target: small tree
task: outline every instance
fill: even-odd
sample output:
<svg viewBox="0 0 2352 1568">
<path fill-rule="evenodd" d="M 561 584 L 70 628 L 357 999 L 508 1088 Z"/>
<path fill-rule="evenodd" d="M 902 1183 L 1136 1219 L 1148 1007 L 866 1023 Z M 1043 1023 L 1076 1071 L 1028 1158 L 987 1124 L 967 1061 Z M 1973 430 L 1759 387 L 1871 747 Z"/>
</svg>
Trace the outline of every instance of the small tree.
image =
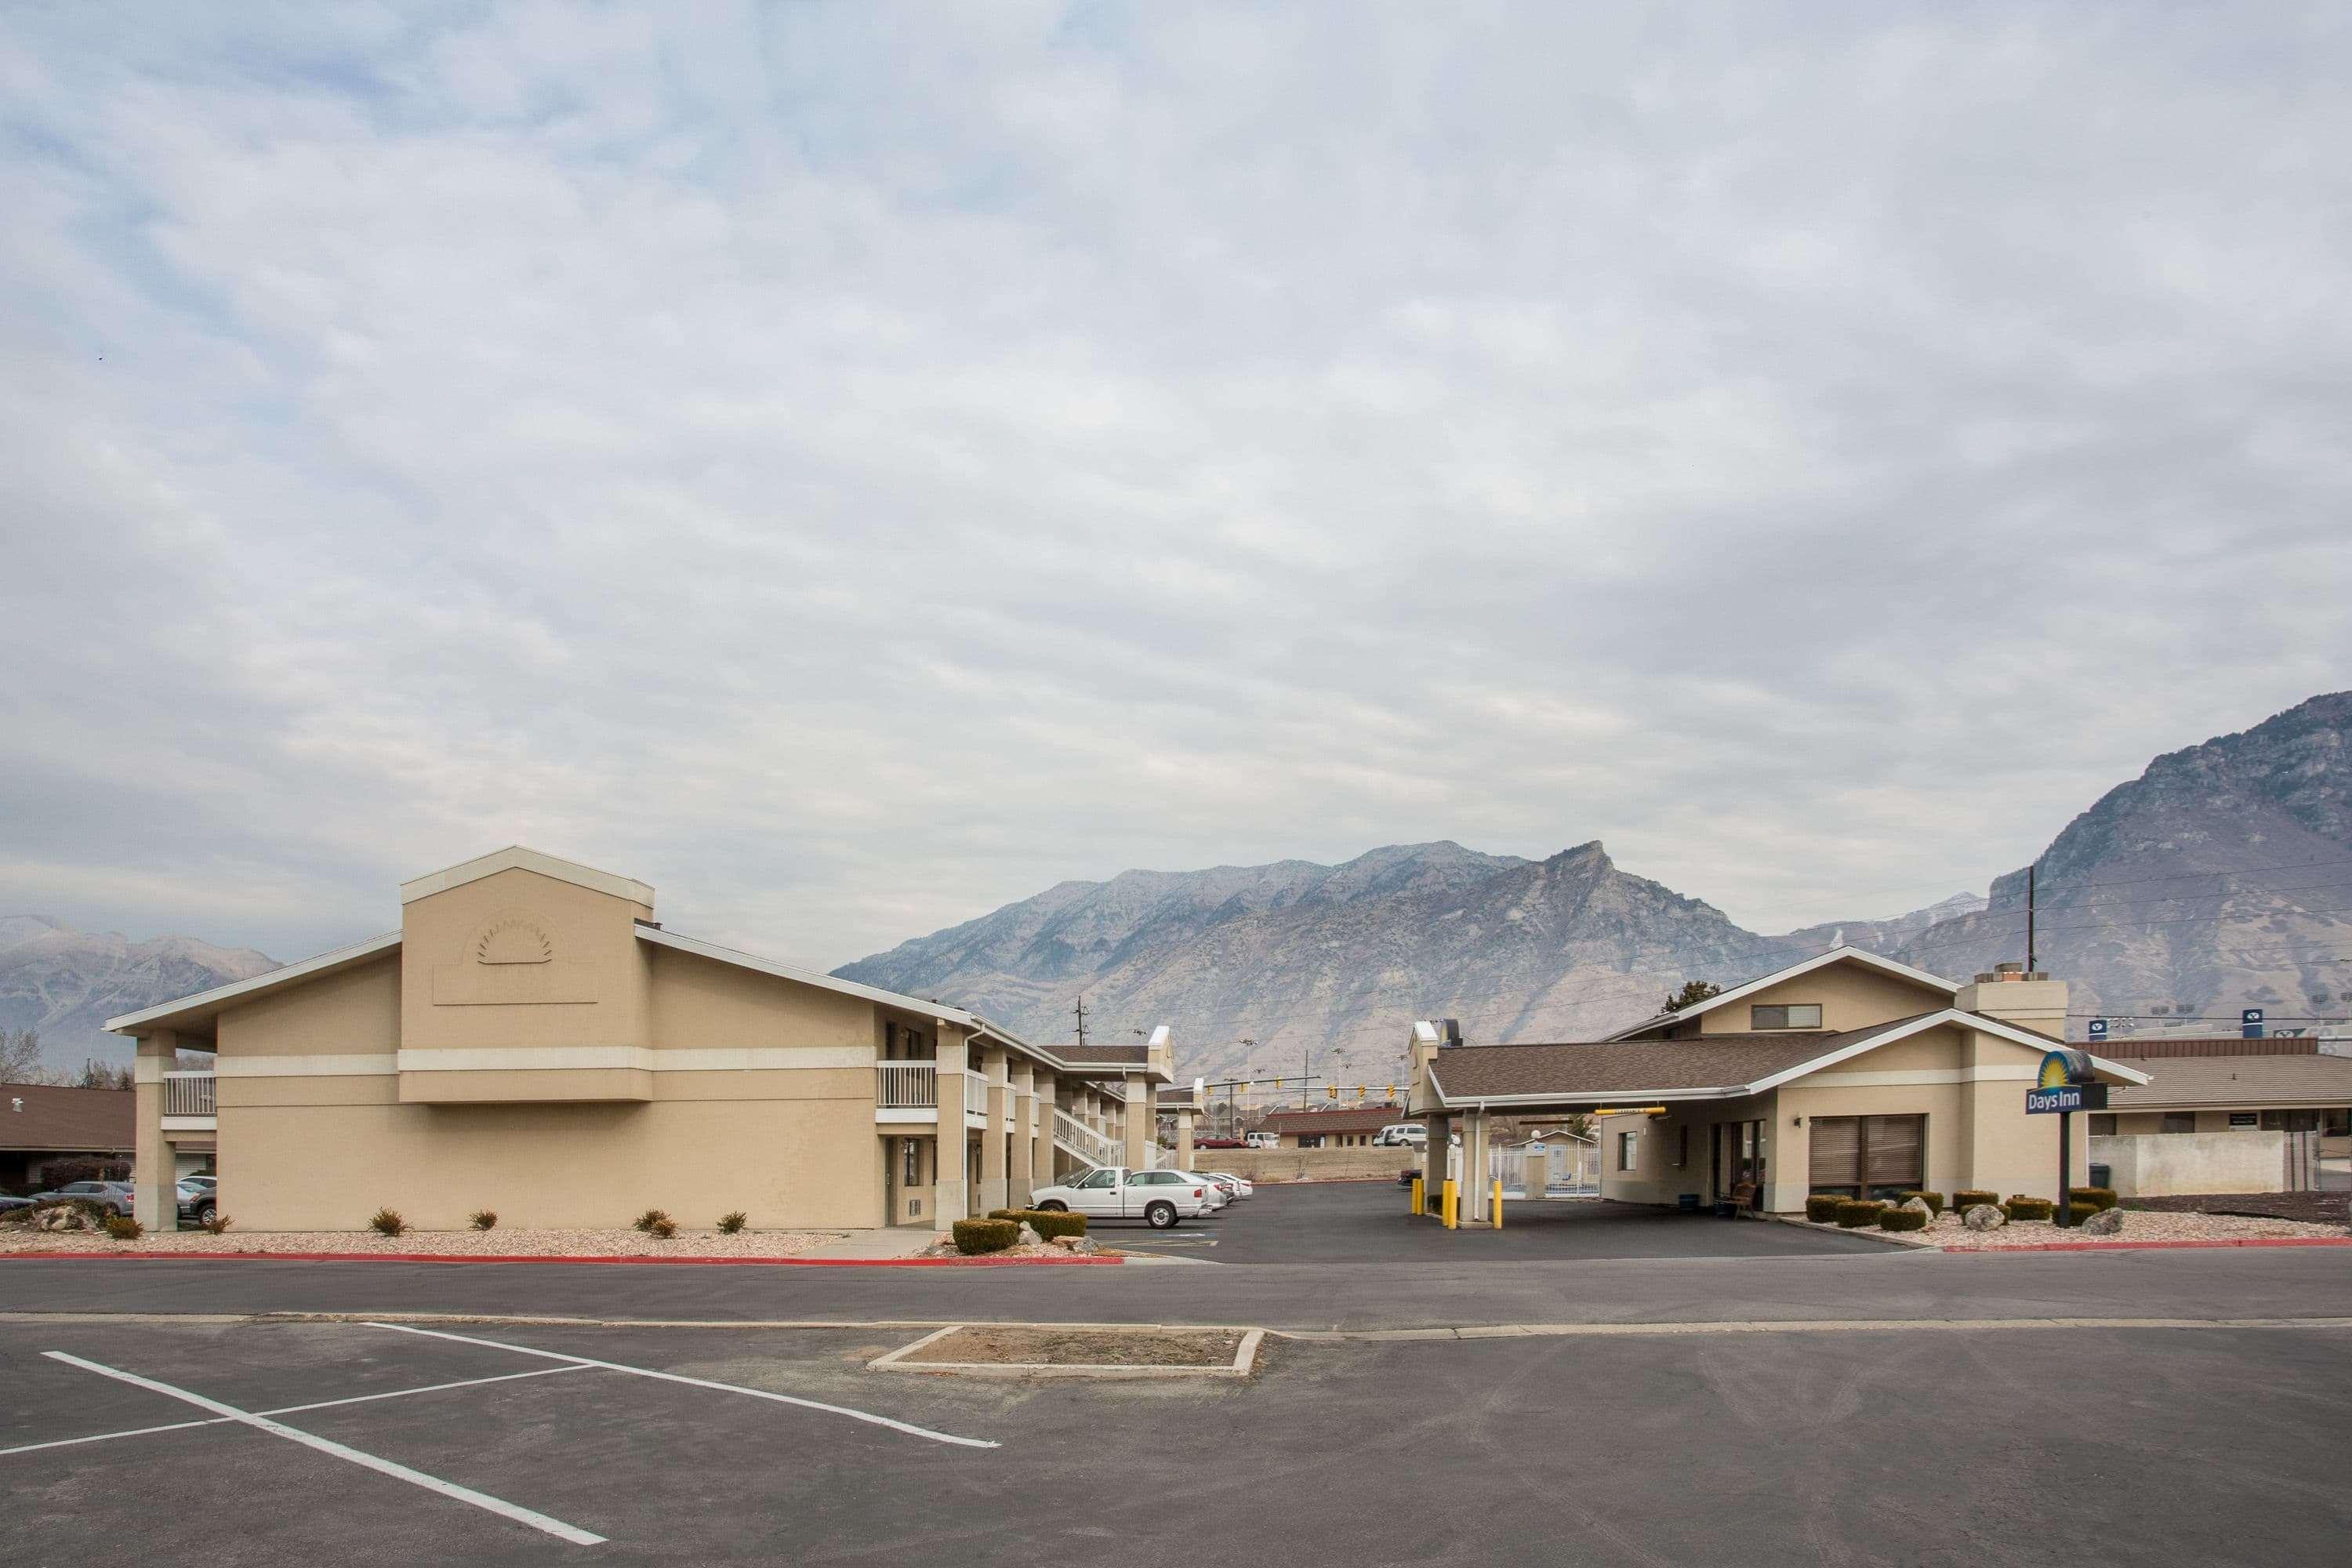
<svg viewBox="0 0 2352 1568">
<path fill-rule="evenodd" d="M 101 1089 L 130 1089 L 135 1086 L 135 1077 L 131 1068 L 127 1066 L 118 1068 L 88 1058 L 78 1082 L 78 1088 Z"/>
<path fill-rule="evenodd" d="M 1669 993 L 1664 1000 L 1661 1011 L 1666 1014 L 1673 1014 L 1719 994 L 1723 988 L 1715 983 L 1702 980 L 1686 981 L 1678 993 Z"/>
<path fill-rule="evenodd" d="M 39 1037 L 37 1031 L 28 1028 L 18 1030 L 0 1030 L 0 1081 L 17 1083 L 47 1082 L 43 1070 Z"/>
</svg>

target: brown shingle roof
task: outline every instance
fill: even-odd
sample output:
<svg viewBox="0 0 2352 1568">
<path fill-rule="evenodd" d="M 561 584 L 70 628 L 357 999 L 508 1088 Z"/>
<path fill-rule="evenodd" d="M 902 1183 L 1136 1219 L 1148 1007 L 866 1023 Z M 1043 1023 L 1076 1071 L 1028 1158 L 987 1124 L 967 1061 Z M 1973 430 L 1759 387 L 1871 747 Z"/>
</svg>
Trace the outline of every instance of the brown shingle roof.
<svg viewBox="0 0 2352 1568">
<path fill-rule="evenodd" d="M 1924 1013 L 1839 1033 L 1713 1034 L 1687 1039 L 1472 1047 L 1439 1051 L 1433 1069 L 1448 1102 L 1533 1095 L 1597 1101 L 1650 1092 L 1738 1089 L 1928 1016 Z"/>
<path fill-rule="evenodd" d="M 1393 1104 L 1372 1107 L 1319 1110 L 1314 1110 L 1271 1112 L 1265 1121 L 1275 1131 L 1286 1134 L 1350 1133 L 1360 1131 L 1373 1131 L 1403 1119 L 1403 1111 Z"/>
<path fill-rule="evenodd" d="M 2114 1085 L 2109 1091 L 2110 1110 L 2133 1110 L 2205 1105 L 2328 1107 L 2352 1106 L 2352 1058 L 2315 1055 L 2114 1058 L 2151 1077 L 2148 1085 Z"/>
<path fill-rule="evenodd" d="M 0 1083 L 0 1148 L 58 1152 L 112 1152 L 131 1151 L 134 1141 L 134 1091 Z"/>
</svg>

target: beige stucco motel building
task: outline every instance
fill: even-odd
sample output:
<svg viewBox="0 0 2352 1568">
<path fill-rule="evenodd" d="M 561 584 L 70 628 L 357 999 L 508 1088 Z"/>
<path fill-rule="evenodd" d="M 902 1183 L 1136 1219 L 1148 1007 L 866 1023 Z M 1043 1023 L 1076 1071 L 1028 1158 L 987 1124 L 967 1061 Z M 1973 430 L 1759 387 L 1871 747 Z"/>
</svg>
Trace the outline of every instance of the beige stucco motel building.
<svg viewBox="0 0 2352 1568">
<path fill-rule="evenodd" d="M 1073 1052 L 1033 1045 L 970 1011 L 803 971 L 664 930 L 648 885 L 516 847 L 403 884 L 399 930 L 243 982 L 108 1020 L 137 1041 L 135 1178 L 142 1223 L 170 1229 L 174 1152 L 212 1149 L 225 1212 L 244 1230 L 356 1229 L 387 1205 L 421 1228 L 455 1228 L 486 1207 L 509 1226 L 616 1226 L 652 1206 L 698 1226 L 740 1208 L 756 1228 L 926 1226 L 1027 1200 L 1030 1189 L 1083 1163 L 1151 1166 L 1189 1158 L 1189 1113 L 1174 1152 L 1154 1147 L 1156 1101 L 1172 1069 L 1166 1029 L 1141 1044 Z M 173 1071 L 175 1051 L 212 1052 L 210 1072 Z"/>
<path fill-rule="evenodd" d="M 2063 1042 L 2067 985 L 2008 965 L 1963 985 L 1865 951 L 1841 947 L 1593 1042 L 1450 1047 L 1438 1024 L 1415 1026 L 1412 1113 L 1430 1126 L 1429 1150 L 1445 1150 L 1450 1133 L 1463 1134 L 1459 1170 L 1486 1173 L 1488 1117 L 1586 1112 L 1597 1120 L 1603 1198 L 1658 1204 L 1738 1202 L 1758 1212 L 1800 1212 L 1809 1193 L 1870 1194 L 1974 1189 L 2056 1196 L 2059 1118 L 2027 1114 L 2023 1101 L 2045 1053 Z M 2147 1084 L 2148 1074 L 2095 1057 L 2099 1079 L 2113 1084 Z M 1488 1218 L 1486 1181 L 1463 1183 L 1463 1214 Z M 2071 1181 L 2087 1185 L 2087 1128 L 2075 1127 Z"/>
</svg>

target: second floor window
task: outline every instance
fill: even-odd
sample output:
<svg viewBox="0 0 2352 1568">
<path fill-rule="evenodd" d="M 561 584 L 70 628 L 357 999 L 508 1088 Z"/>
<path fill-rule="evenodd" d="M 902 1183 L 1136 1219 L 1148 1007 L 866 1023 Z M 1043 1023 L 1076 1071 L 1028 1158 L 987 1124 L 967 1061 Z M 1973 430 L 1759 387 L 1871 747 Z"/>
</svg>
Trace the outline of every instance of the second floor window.
<svg viewBox="0 0 2352 1568">
<path fill-rule="evenodd" d="M 1822 1010 L 1821 1005 L 1770 1005 L 1751 1006 L 1751 1028 L 1758 1031 L 1820 1028 L 1822 1022 Z"/>
</svg>

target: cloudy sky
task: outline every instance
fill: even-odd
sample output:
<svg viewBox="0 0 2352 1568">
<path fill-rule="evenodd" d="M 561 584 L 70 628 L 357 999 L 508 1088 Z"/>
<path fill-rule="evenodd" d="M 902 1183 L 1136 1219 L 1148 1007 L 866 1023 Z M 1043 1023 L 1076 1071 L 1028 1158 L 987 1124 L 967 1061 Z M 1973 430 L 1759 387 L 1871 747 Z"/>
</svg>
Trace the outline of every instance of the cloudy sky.
<svg viewBox="0 0 2352 1568">
<path fill-rule="evenodd" d="M 394 925 L 395 881 L 516 840 L 655 882 L 677 926 L 828 967 L 1071 878 L 1305 857 L 1435 837 L 1534 856 L 1600 837 L 1620 862 L 1765 929 L 1910 908 L 2014 866 L 2147 759 L 2352 682 L 2347 183 L 2352 38 L 2336 6 L 1735 5 L 1718 7 L 1013 5 L 916 6 L 233 5 L 20 8 L 0 37 L 0 466 L 5 466 L 0 910 L 302 952 Z"/>
</svg>

